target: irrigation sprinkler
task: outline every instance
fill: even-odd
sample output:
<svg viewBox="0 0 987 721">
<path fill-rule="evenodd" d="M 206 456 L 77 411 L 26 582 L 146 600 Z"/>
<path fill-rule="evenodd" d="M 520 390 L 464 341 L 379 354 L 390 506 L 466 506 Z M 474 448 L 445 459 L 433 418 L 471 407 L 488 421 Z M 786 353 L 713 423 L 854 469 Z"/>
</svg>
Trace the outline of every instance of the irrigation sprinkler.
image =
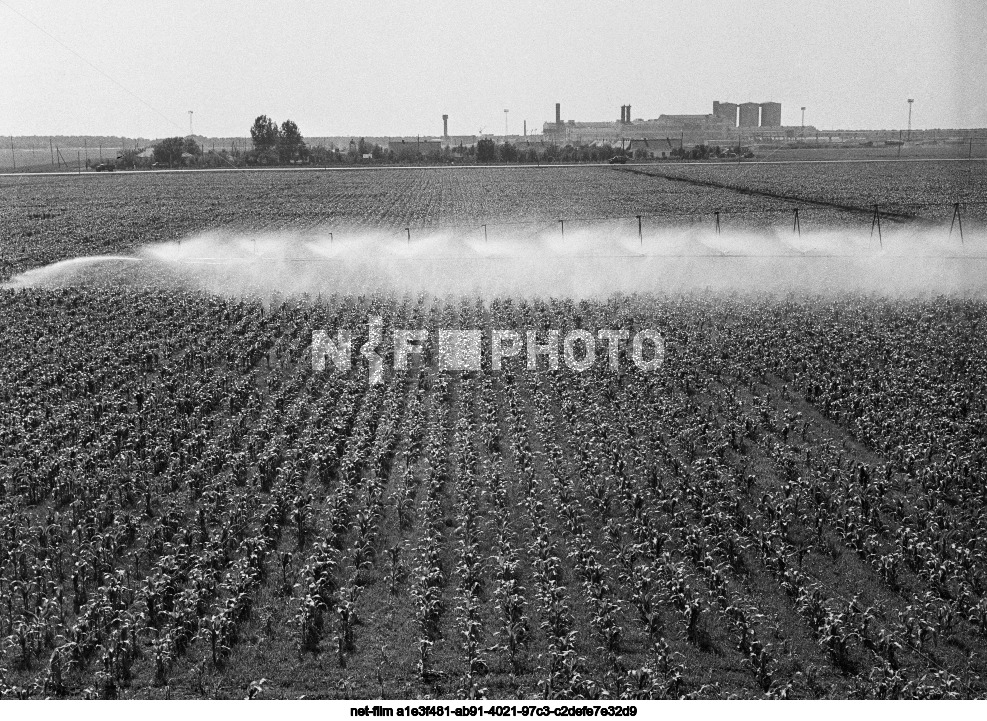
<svg viewBox="0 0 987 721">
<path fill-rule="evenodd" d="M 564 240 L 564 219 L 560 219 L 559 221 L 561 225 L 561 231 L 562 237 Z"/>
<path fill-rule="evenodd" d="M 878 233 L 880 246 L 883 247 L 883 242 L 881 228 L 881 222 L 880 218 L 879 205 L 875 203 L 874 208 L 874 213 L 872 221 L 871 236 L 872 239 L 876 227 Z"/>
<path fill-rule="evenodd" d="M 488 239 L 487 226 L 488 225 L 484 224 L 482 226 L 484 233 L 484 239 L 486 243 Z"/>
<path fill-rule="evenodd" d="M 962 224 L 962 220 L 960 208 L 961 204 L 957 201 L 954 205 L 954 212 L 951 223 L 949 235 L 951 237 L 954 225 L 958 222 L 961 244 L 963 244 L 964 240 Z"/>
<path fill-rule="evenodd" d="M 405 229 L 407 234 L 407 239 L 409 245 L 410 243 L 410 238 L 411 240 L 410 231 L 410 227 L 406 227 Z"/>
<path fill-rule="evenodd" d="M 636 215 L 638 223 L 639 236 L 640 244 L 643 245 L 643 240 L 642 219 L 642 215 Z"/>
<path fill-rule="evenodd" d="M 332 232 L 329 232 L 330 238 L 330 242 L 332 245 L 334 241 L 334 237 Z"/>
<path fill-rule="evenodd" d="M 794 211 L 794 215 L 793 232 L 797 232 L 799 238 L 801 234 L 800 227 L 799 209 L 795 207 Z"/>
<path fill-rule="evenodd" d="M 715 231 L 718 236 L 721 232 L 720 221 L 720 211 L 715 211 Z"/>
</svg>

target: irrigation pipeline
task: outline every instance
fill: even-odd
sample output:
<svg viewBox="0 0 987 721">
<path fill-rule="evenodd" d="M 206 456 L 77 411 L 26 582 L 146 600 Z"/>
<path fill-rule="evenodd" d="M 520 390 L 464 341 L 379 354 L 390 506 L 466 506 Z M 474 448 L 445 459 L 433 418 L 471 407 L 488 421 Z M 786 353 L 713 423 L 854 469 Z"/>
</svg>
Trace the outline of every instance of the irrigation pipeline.
<svg viewBox="0 0 987 721">
<path fill-rule="evenodd" d="M 683 183 L 693 186 L 726 190 L 746 195 L 757 196 L 779 201 L 791 201 L 808 204 L 811 206 L 829 208 L 850 212 L 871 214 L 874 204 L 863 206 L 824 200 L 816 200 L 797 195 L 758 190 L 734 184 L 715 181 L 690 178 L 658 172 L 650 172 L 633 168 L 621 168 L 620 172 L 627 172 L 648 177 Z M 891 211 L 883 211 L 882 216 L 890 220 L 911 221 L 924 219 L 912 213 Z M 944 203 L 909 203 L 896 205 L 917 208 L 935 207 Z M 967 205 L 983 205 L 984 201 L 966 201 Z"/>
<path fill-rule="evenodd" d="M 920 222 L 927 225 L 934 225 L 940 220 L 946 219 L 944 215 L 938 219 L 909 212 L 901 212 L 900 208 L 923 209 L 939 208 L 951 212 L 950 237 L 953 232 L 953 227 L 959 220 L 959 237 L 963 239 L 962 221 L 967 208 L 974 206 L 987 206 L 987 201 L 966 200 L 919 203 L 878 203 L 865 206 L 844 205 L 822 201 L 805 201 L 799 197 L 793 199 L 809 203 L 810 208 L 795 206 L 784 209 L 756 210 L 727 207 L 713 210 L 695 208 L 651 214 L 642 213 L 625 216 L 590 216 L 560 217 L 551 221 L 508 221 L 456 224 L 421 224 L 403 223 L 401 229 L 392 231 L 412 242 L 414 233 L 423 231 L 466 230 L 484 234 L 486 239 L 488 229 L 498 227 L 539 226 L 529 233 L 538 234 L 557 227 L 564 238 L 566 225 L 585 223 L 636 223 L 640 231 L 645 220 L 660 222 L 664 219 L 689 218 L 691 222 L 710 222 L 718 235 L 721 231 L 720 217 L 786 217 L 798 220 L 793 226 L 793 233 L 801 234 L 807 210 L 831 209 L 864 214 L 870 219 L 907 223 Z M 783 196 L 770 196 L 779 201 Z M 651 177 L 660 177 L 645 173 Z"/>
<path fill-rule="evenodd" d="M 575 259 L 591 260 L 596 259 L 699 259 L 703 260 L 732 259 L 754 260 L 761 259 L 850 259 L 867 257 L 863 254 L 771 253 L 757 254 L 723 253 L 688 254 L 684 253 L 658 253 L 656 254 L 589 254 L 567 255 L 560 259 Z M 338 259 L 326 257 L 279 257 L 258 255 L 235 259 L 219 257 L 179 257 L 176 262 L 193 264 L 216 265 L 266 263 L 326 263 L 339 262 Z M 509 255 L 487 256 L 417 256 L 404 258 L 393 256 L 388 258 L 388 262 L 448 261 L 459 263 L 468 262 L 499 262 L 517 260 L 523 260 L 525 256 Z M 987 261 L 987 255 L 970 255 L 957 254 L 928 256 L 931 259 L 940 260 Z M 924 256 L 901 256 L 899 257 L 920 258 Z"/>
<path fill-rule="evenodd" d="M 423 232 L 436 233 L 452 230 L 467 231 L 482 235 L 485 241 L 489 240 L 489 230 L 496 227 L 528 228 L 527 235 L 536 236 L 557 229 L 564 240 L 566 226 L 593 223 L 636 224 L 642 248 L 645 242 L 644 221 L 689 218 L 692 225 L 706 221 L 718 236 L 722 233 L 721 218 L 729 216 L 785 217 L 793 219 L 792 234 L 800 236 L 806 220 L 805 208 L 793 207 L 789 209 L 757 210 L 728 208 L 713 210 L 690 209 L 651 215 L 637 214 L 630 216 L 582 216 L 535 221 L 507 221 L 460 224 L 422 224 L 402 223 L 388 235 L 399 237 L 410 245 L 415 242 L 416 235 Z M 743 254 L 726 252 L 714 253 L 668 253 L 576 254 L 565 256 L 571 258 L 640 258 L 649 257 L 686 258 L 787 258 L 853 258 L 861 255 L 853 253 L 816 253 L 809 251 L 789 253 Z M 964 201 L 955 202 L 921 203 L 908 204 L 913 208 L 948 208 L 951 212 L 948 239 L 957 233 L 960 243 L 964 243 L 963 215 L 968 206 L 986 206 L 987 201 Z M 905 222 L 922 221 L 931 226 L 937 223 L 933 219 L 882 210 L 880 203 L 864 209 L 871 219 L 871 241 L 876 231 L 882 249 L 881 220 Z M 183 258 L 183 262 L 248 262 L 261 258 L 283 262 L 333 262 L 333 258 L 272 258 L 254 254 L 237 261 L 222 258 L 194 257 Z M 419 256 L 412 258 L 393 257 L 392 260 L 461 260 L 468 259 L 493 261 L 519 257 L 510 255 L 484 256 Z M 987 256 L 965 254 L 935 255 L 939 259 L 983 259 Z M 278 226 L 243 229 L 248 233 L 260 234 L 284 230 Z M 329 234 L 335 241 L 335 235 L 347 232 L 345 228 L 335 227 Z M 354 227 L 351 232 L 358 234 L 364 228 Z M 318 231 L 318 224 L 308 229 Z"/>
</svg>

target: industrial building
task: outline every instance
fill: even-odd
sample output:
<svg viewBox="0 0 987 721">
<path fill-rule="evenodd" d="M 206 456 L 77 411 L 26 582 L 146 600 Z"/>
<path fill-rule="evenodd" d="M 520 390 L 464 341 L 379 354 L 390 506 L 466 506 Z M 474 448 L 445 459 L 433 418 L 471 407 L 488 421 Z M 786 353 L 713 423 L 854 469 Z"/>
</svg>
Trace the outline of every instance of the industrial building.
<svg viewBox="0 0 987 721">
<path fill-rule="evenodd" d="M 735 103 L 713 101 L 713 115 L 722 120 L 730 127 L 737 127 L 737 115 L 739 106 Z"/>
<path fill-rule="evenodd" d="M 413 139 L 393 138 L 388 141 L 388 148 L 394 155 L 395 160 L 411 160 L 434 155 L 441 154 L 443 142 L 439 140 L 429 139 Z"/>
<path fill-rule="evenodd" d="M 781 104 L 776 102 L 765 102 L 760 104 L 761 111 L 760 127 L 779 127 L 782 125 L 781 120 Z"/>
<path fill-rule="evenodd" d="M 735 124 L 713 114 L 664 114 L 652 119 L 631 119 L 632 105 L 620 105 L 619 121 L 579 121 L 562 119 L 561 104 L 556 103 L 556 121 L 544 123 L 542 130 L 544 137 L 556 143 L 598 143 L 623 144 L 633 140 L 656 140 L 665 141 L 669 138 L 674 138 L 678 147 L 686 139 L 694 143 L 705 142 L 706 138 L 724 136 Z"/>
<path fill-rule="evenodd" d="M 738 105 L 734 103 L 713 101 L 713 115 L 721 119 L 731 127 L 754 128 L 762 127 L 771 128 L 781 128 L 781 104 L 776 102 L 769 102 L 757 103 L 749 102 Z"/>
<path fill-rule="evenodd" d="M 759 127 L 760 111 L 760 106 L 756 103 L 747 102 L 739 104 L 739 127 L 744 128 L 754 128 Z"/>
</svg>

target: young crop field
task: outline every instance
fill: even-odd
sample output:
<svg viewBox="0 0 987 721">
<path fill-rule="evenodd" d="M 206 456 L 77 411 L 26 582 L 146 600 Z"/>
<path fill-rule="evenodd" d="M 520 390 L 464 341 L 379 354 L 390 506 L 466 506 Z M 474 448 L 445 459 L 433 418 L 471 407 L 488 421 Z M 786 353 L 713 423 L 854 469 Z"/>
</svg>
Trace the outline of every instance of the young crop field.
<svg viewBox="0 0 987 721">
<path fill-rule="evenodd" d="M 878 162 L 798 164 L 794 163 L 724 164 L 679 165 L 646 171 L 658 177 L 696 184 L 700 187 L 736 190 L 772 198 L 866 211 L 878 205 L 882 212 L 919 220 L 949 219 L 955 203 L 963 203 L 963 212 L 971 218 L 987 219 L 987 179 L 984 160 L 961 161 L 882 163 Z"/>
<path fill-rule="evenodd" d="M 550 295 L 534 281 L 525 293 L 362 292 L 328 284 L 316 294 L 206 293 L 181 270 L 137 255 L 131 272 L 103 275 L 96 264 L 55 284 L 35 280 L 0 289 L 0 537 L 0 698 L 622 698 L 983 698 L 987 693 L 987 393 L 987 309 L 982 292 L 912 294 L 711 292 L 669 293 L 641 282 L 634 292 Z M 984 183 L 984 164 L 906 163 L 883 166 L 682 166 L 611 168 L 497 168 L 0 178 L 0 250 L 5 278 L 61 259 L 124 253 L 205 233 L 394 233 L 413 245 L 425 233 L 510 235 L 519 244 L 550 227 L 616 228 L 657 244 L 670 226 L 713 223 L 754 231 L 791 233 L 792 207 L 827 233 L 870 227 L 867 204 L 851 187 L 895 208 L 888 224 L 947 232 L 951 214 L 906 213 L 922 204 L 971 201 Z M 478 366 L 454 371 L 442 337 L 479 337 Z M 514 355 L 499 343 L 513 331 Z M 320 330 L 337 345 L 314 344 Z"/>
<path fill-rule="evenodd" d="M 151 173 L 105 175 L 0 177 L 0 280 L 29 268 L 77 256 L 130 252 L 146 244 L 173 240 L 209 230 L 236 231 L 318 230 L 336 232 L 377 230 L 448 231 L 463 235 L 482 233 L 483 224 L 491 237 L 531 235 L 566 219 L 568 228 L 594 228 L 606 224 L 637 234 L 637 215 L 642 215 L 643 231 L 653 238 L 663 226 L 696 225 L 713 229 L 718 212 L 723 229 L 792 228 L 793 209 L 799 208 L 803 229 L 868 228 L 874 203 L 881 203 L 888 222 L 949 225 L 954 202 L 963 201 L 967 225 L 984 220 L 987 205 L 979 204 L 987 192 L 987 162 L 976 161 L 801 165 L 676 165 L 613 169 L 596 167 L 392 169 L 313 172 Z"/>
</svg>

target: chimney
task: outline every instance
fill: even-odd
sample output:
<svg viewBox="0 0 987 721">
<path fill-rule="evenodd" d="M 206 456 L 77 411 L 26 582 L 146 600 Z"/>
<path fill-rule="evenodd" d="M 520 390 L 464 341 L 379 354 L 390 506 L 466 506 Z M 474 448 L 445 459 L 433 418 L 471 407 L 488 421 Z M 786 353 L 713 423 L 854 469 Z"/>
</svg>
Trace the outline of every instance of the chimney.
<svg viewBox="0 0 987 721">
<path fill-rule="evenodd" d="M 561 118 L 561 104 L 556 102 L 556 122 L 555 120 L 557 126 L 561 126 L 562 123 Z"/>
<path fill-rule="evenodd" d="M 442 115 L 443 123 L 443 137 L 448 139 L 448 117 L 447 113 Z"/>
</svg>

